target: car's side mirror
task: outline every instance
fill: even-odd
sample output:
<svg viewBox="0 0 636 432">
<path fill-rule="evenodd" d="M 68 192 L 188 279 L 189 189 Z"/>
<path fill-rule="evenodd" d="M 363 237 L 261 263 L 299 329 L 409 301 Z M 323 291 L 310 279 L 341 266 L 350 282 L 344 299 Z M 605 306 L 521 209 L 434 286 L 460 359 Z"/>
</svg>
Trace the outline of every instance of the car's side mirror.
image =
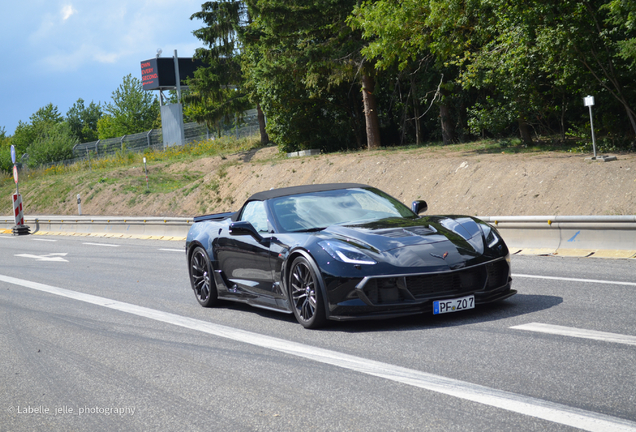
<svg viewBox="0 0 636 432">
<path fill-rule="evenodd" d="M 426 212 L 428 208 L 426 201 L 422 200 L 417 200 L 412 202 L 411 209 L 415 214 L 418 214 Z"/>
<path fill-rule="evenodd" d="M 229 231 L 230 235 L 249 235 L 253 237 L 256 241 L 261 242 L 263 238 L 249 221 L 239 221 L 234 223 L 230 224 Z"/>
</svg>

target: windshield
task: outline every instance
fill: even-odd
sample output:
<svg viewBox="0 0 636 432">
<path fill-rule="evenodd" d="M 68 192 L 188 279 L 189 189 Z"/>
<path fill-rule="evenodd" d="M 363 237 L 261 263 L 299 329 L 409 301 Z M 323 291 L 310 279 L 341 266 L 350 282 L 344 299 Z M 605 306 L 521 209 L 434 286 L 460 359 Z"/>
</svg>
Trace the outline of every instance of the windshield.
<svg viewBox="0 0 636 432">
<path fill-rule="evenodd" d="M 392 217 L 413 218 L 417 217 L 411 210 L 399 201 L 376 189 L 364 189 L 354 188 L 295 195 L 269 199 L 270 208 L 280 227 L 286 232 L 303 231 L 321 229 L 331 225 L 344 224 L 357 224 Z"/>
</svg>

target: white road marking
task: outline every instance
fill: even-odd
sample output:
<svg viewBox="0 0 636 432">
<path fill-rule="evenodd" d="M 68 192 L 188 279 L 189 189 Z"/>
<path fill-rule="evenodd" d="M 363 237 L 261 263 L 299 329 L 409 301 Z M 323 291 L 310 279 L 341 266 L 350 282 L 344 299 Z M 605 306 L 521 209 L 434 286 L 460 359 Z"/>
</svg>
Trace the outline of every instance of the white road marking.
<svg viewBox="0 0 636 432">
<path fill-rule="evenodd" d="M 609 281 L 607 280 L 582 279 L 574 278 L 559 277 L 545 276 L 536 275 L 516 274 L 512 274 L 512 277 L 529 278 L 555 280 L 590 283 L 613 284 L 617 285 L 636 286 L 636 283 L 632 282 Z"/>
<path fill-rule="evenodd" d="M 114 247 L 119 247 L 120 245 L 113 244 L 99 243 L 84 243 L 82 244 L 89 245 L 99 246 Z"/>
<path fill-rule="evenodd" d="M 165 248 L 161 249 L 158 250 L 162 251 L 169 251 L 176 252 L 185 253 L 185 249 L 170 249 Z"/>
<path fill-rule="evenodd" d="M 581 338 L 597 340 L 608 342 L 618 343 L 636 346 L 636 336 L 625 335 L 614 333 L 580 329 L 569 327 L 538 323 L 530 323 L 511 327 L 509 328 L 513 329 L 524 330 L 551 334 Z"/>
<path fill-rule="evenodd" d="M 67 253 L 50 253 L 52 254 L 43 255 L 21 254 L 15 254 L 16 257 L 20 257 L 31 258 L 35 259 L 39 261 L 46 261 L 65 262 L 69 261 L 61 257 L 67 256 Z"/>
<path fill-rule="evenodd" d="M 33 238 L 30 240 L 37 241 L 51 242 L 55 242 L 58 240 L 49 239 L 37 238 Z"/>
<path fill-rule="evenodd" d="M 11 277 L 0 274 L 0 281 L 116 310 L 224 338 L 249 344 L 260 347 L 378 377 L 490 406 L 588 431 L 599 432 L 636 431 L 636 422 L 631 421 L 543 400 L 423 372 L 303 344 L 242 330 L 105 298 Z"/>
</svg>

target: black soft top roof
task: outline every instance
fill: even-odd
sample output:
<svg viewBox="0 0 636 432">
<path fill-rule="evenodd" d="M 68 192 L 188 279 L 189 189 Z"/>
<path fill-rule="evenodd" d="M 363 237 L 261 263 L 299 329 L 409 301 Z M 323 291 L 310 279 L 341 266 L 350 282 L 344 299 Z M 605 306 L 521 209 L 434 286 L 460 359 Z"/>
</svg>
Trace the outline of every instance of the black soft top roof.
<svg viewBox="0 0 636 432">
<path fill-rule="evenodd" d="M 317 184 L 297 186 L 275 189 L 259 192 L 251 196 L 247 201 L 261 201 L 284 196 L 326 191 L 353 188 L 369 188 L 370 186 L 364 184 L 350 183 L 332 183 L 330 184 Z"/>
</svg>

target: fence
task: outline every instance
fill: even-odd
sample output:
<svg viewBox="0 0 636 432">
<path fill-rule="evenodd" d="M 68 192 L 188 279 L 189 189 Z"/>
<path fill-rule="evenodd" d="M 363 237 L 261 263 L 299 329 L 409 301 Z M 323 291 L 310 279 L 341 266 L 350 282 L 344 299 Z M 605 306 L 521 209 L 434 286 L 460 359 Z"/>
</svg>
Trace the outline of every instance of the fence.
<svg viewBox="0 0 636 432">
<path fill-rule="evenodd" d="M 77 144 L 73 149 L 73 158 L 40 165 L 38 168 L 46 168 L 58 165 L 69 165 L 92 158 L 97 158 L 115 154 L 120 151 L 142 152 L 147 149 L 160 150 L 164 148 L 162 130 L 157 128 L 152 130 L 139 133 L 85 143 Z M 252 136 L 258 132 L 259 128 L 256 108 L 245 112 L 241 123 L 221 123 L 221 136 L 234 135 L 237 139 Z M 204 125 L 193 122 L 184 124 L 184 144 L 205 140 L 214 139 L 217 131 L 211 131 Z M 28 155 L 24 154 L 22 160 L 24 167 L 28 162 Z"/>
</svg>

